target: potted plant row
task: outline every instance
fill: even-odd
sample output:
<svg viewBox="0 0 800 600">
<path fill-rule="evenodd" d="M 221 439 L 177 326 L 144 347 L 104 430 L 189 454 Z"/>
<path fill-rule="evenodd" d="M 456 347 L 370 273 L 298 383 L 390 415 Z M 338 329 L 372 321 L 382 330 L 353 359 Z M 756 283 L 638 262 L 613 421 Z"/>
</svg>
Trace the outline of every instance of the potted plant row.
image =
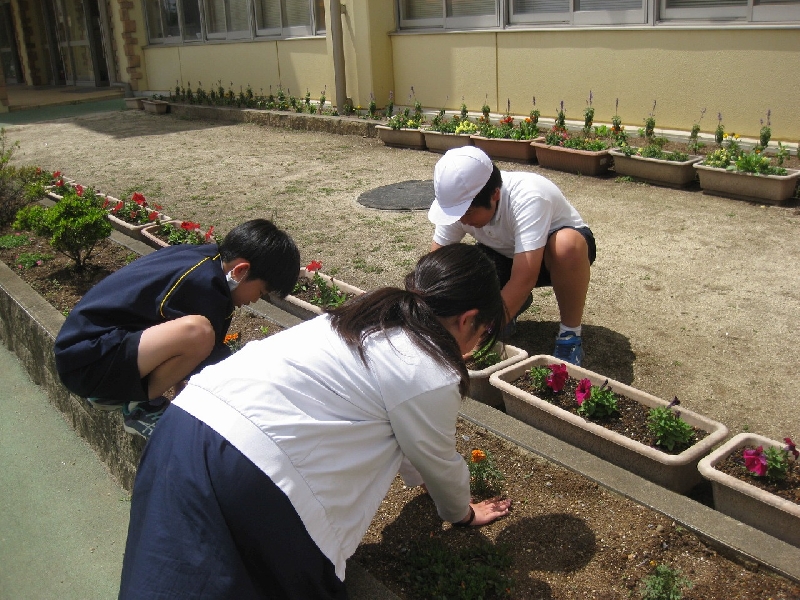
<svg viewBox="0 0 800 600">
<path fill-rule="evenodd" d="M 379 139 L 387 146 L 425 150 L 426 146 L 424 133 L 420 128 L 424 121 L 421 103 L 414 98 L 413 86 L 409 100 L 413 102 L 414 110 L 412 115 L 410 107 L 405 107 L 403 111 L 395 115 L 390 115 L 387 121 L 387 125 L 376 125 L 375 128 Z"/>
<path fill-rule="evenodd" d="M 733 437 L 700 461 L 698 467 L 703 477 L 711 482 L 715 509 L 731 517 L 800 548 L 800 453 L 790 438 L 785 438 L 783 443 L 757 434 L 744 432 Z"/>
<path fill-rule="evenodd" d="M 311 319 L 323 313 L 325 308 L 335 308 L 350 298 L 364 293 L 364 290 L 355 287 L 320 272 L 323 263 L 315 260 L 310 262 L 306 267 L 300 269 L 299 279 L 292 293 L 283 299 L 274 294 L 270 294 L 269 301 L 279 308 L 299 318 L 306 320 Z"/>
<path fill-rule="evenodd" d="M 193 221 L 167 220 L 157 223 L 148 225 L 141 230 L 145 243 L 156 249 L 173 245 L 214 243 L 216 241 L 213 235 L 214 226 L 209 227 L 207 231 L 202 229 L 200 224 Z"/>
<path fill-rule="evenodd" d="M 108 218 L 115 230 L 139 241 L 147 242 L 142 232 L 146 227 L 170 219 L 161 213 L 161 205 L 155 205 L 151 207 L 144 195 L 135 191 L 128 200 L 121 200 L 108 195 L 104 196 L 101 204 L 102 208 L 108 211 Z"/>
<path fill-rule="evenodd" d="M 539 355 L 526 359 L 491 375 L 490 383 L 502 392 L 507 413 L 533 427 L 678 493 L 685 493 L 702 480 L 697 469 L 697 463 L 728 435 L 728 429 L 724 425 L 686 409 L 676 411 L 674 404 L 583 368 L 561 362 L 551 356 Z M 621 421 L 616 402 L 624 400 L 633 408 L 648 411 L 648 423 L 652 420 L 655 444 L 639 441 L 626 434 L 608 428 Z M 565 396 L 560 397 L 571 409 L 562 408 L 542 397 L 569 393 L 570 388 L 574 390 L 573 397 Z M 528 387 L 535 391 L 527 391 L 522 387 Z"/>
<path fill-rule="evenodd" d="M 532 141 L 540 140 L 538 124 L 538 113 L 533 110 L 530 116 L 516 123 L 511 115 L 507 113 L 496 125 L 491 124 L 488 115 L 486 110 L 480 120 L 477 133 L 471 136 L 473 143 L 491 157 L 497 159 L 515 160 L 525 162 L 532 162 L 536 160 L 536 149 L 531 145 Z"/>
</svg>

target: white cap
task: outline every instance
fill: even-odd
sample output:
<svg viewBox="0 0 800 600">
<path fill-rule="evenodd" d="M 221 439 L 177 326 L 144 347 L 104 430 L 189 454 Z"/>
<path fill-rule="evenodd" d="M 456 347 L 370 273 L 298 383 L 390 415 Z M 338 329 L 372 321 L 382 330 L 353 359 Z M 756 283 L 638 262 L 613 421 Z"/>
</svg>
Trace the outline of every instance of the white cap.
<svg viewBox="0 0 800 600">
<path fill-rule="evenodd" d="M 446 225 L 456 222 L 466 213 L 475 197 L 487 183 L 493 171 L 494 166 L 490 158 L 481 150 L 474 146 L 464 146 L 448 150 L 436 164 L 433 178 L 435 198 L 429 210 L 428 219 L 436 225 Z"/>
</svg>

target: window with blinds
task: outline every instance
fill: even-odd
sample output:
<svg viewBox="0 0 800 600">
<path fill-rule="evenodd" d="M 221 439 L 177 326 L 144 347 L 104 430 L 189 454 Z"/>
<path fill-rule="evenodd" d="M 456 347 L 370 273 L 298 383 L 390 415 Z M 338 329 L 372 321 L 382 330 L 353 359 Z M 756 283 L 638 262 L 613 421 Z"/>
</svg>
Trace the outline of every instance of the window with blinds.
<svg viewBox="0 0 800 600">
<path fill-rule="evenodd" d="M 664 20 L 707 20 L 711 21 L 728 20 L 751 22 L 763 22 L 800 21 L 800 0 L 660 0 L 659 13 L 660 18 Z"/>
</svg>

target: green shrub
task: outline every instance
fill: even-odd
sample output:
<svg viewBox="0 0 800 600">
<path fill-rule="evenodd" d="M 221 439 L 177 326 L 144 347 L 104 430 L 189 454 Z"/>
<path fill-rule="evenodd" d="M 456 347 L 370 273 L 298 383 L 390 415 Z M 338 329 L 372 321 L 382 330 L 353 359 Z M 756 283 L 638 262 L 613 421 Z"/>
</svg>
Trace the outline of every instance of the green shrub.
<svg viewBox="0 0 800 600">
<path fill-rule="evenodd" d="M 652 574 L 643 580 L 641 588 L 641 596 L 642 600 L 682 600 L 682 589 L 693 585 L 691 581 L 683 577 L 680 571 L 672 568 L 667 565 L 657 565 Z"/>
<path fill-rule="evenodd" d="M 19 212 L 14 224 L 15 228 L 31 230 L 37 234 L 48 237 L 50 244 L 54 249 L 70 258 L 75 264 L 76 270 L 82 270 L 96 244 L 110 235 L 112 229 L 105 212 L 90 198 L 82 198 L 70 190 L 60 201 L 50 208 L 34 205 L 27 206 Z"/>
</svg>

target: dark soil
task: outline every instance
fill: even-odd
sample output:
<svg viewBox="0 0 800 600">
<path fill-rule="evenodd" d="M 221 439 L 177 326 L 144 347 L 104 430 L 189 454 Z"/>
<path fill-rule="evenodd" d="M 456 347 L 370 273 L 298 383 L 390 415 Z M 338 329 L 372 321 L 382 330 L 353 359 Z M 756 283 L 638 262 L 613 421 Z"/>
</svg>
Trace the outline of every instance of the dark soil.
<svg viewBox="0 0 800 600">
<path fill-rule="evenodd" d="M 633 440 L 655 448 L 668 454 L 679 454 L 687 447 L 676 447 L 671 451 L 656 444 L 656 440 L 648 427 L 649 408 L 624 395 L 614 393 L 617 401 L 618 412 L 609 417 L 600 419 L 592 419 L 591 421 L 607 429 L 625 436 Z M 510 383 L 515 386 L 564 410 L 577 415 L 578 406 L 575 400 L 575 392 L 579 381 L 570 377 L 560 392 L 554 393 L 552 389 L 547 387 L 543 390 L 538 389 L 527 373 Z M 707 437 L 708 432 L 694 427 L 694 437 L 691 443 L 696 443 Z"/>
<path fill-rule="evenodd" d="M 521 449 L 466 421 L 459 420 L 456 439 L 459 452 L 466 457 L 474 447 L 489 451 L 506 477 L 502 493 L 514 500 L 509 516 L 482 528 L 455 528 L 439 519 L 431 499 L 418 488 L 407 488 L 396 478 L 353 559 L 403 599 L 421 598 L 410 589 L 404 560 L 416 542 L 437 538 L 453 550 L 485 541 L 510 546 L 513 562 L 506 574 L 515 581 L 508 597 L 523 599 L 624 599 L 637 597 L 643 579 L 651 574 L 656 565 L 666 564 L 681 571 L 694 585 L 682 595 L 686 600 L 749 599 L 797 600 L 800 596 L 800 586 L 750 564 L 744 565 L 729 560 L 668 518 L 613 493 L 580 476 Z M 34 237 L 28 246 L 0 251 L 0 258 L 63 313 L 69 310 L 88 288 L 114 270 L 137 258 L 134 253 L 108 240 L 97 247 L 85 272 L 77 273 L 65 258 L 54 254 L 43 240 Z M 274 332 L 276 325 L 240 308 L 229 331 L 240 334 L 240 343 L 263 337 L 262 325 Z M 18 257 L 22 252 L 37 252 L 55 256 L 32 268 L 16 268 Z M 0 228 L 0 236 L 11 232 Z"/>
</svg>

